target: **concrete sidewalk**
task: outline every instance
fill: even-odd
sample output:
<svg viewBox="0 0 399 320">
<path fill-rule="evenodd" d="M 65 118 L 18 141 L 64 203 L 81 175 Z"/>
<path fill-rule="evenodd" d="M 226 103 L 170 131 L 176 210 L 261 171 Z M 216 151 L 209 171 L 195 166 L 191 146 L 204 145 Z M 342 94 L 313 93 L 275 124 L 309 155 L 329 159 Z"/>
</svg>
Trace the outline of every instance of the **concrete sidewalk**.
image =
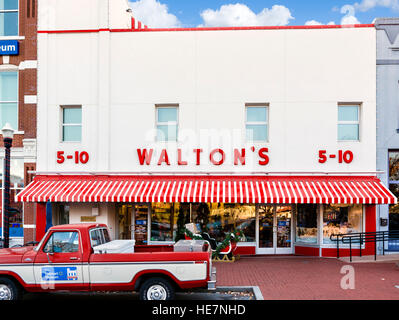
<svg viewBox="0 0 399 320">
<path fill-rule="evenodd" d="M 217 286 L 259 286 L 265 300 L 357 300 L 372 300 L 376 299 L 399 300 L 399 267 L 393 262 L 380 263 L 368 262 L 351 264 L 334 258 L 323 258 L 292 256 L 281 257 L 277 256 L 254 256 L 252 257 L 243 257 L 234 263 L 222 262 L 213 263 L 217 269 Z M 355 289 L 341 289 L 341 282 L 345 280 L 347 269 L 342 267 L 349 265 L 353 267 Z"/>
<path fill-rule="evenodd" d="M 360 257 L 358 256 L 353 256 L 352 259 L 352 263 L 394 263 L 398 264 L 399 262 L 399 254 L 387 254 L 383 255 L 377 255 L 376 261 L 374 255 L 369 255 Z M 350 262 L 350 257 L 344 257 L 339 259 L 341 261 L 348 263 Z"/>
</svg>

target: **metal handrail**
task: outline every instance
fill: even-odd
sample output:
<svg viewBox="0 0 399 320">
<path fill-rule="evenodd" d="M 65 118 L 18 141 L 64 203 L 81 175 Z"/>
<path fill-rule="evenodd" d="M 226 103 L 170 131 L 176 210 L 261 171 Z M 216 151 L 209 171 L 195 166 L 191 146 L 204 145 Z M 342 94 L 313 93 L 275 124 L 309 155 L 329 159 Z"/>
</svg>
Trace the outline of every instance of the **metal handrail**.
<svg viewBox="0 0 399 320">
<path fill-rule="evenodd" d="M 375 260 L 377 260 L 377 242 L 383 242 L 383 255 L 385 255 L 385 242 L 390 240 L 395 239 L 399 240 L 399 230 L 397 231 L 389 231 L 367 232 L 356 233 L 342 234 L 334 234 L 330 236 L 330 240 L 337 243 L 337 258 L 339 258 L 339 246 L 340 242 L 343 244 L 349 244 L 350 256 L 350 260 L 352 263 L 352 244 L 359 244 L 360 256 L 361 258 L 362 254 L 362 245 L 368 243 L 374 243 L 374 252 Z"/>
</svg>

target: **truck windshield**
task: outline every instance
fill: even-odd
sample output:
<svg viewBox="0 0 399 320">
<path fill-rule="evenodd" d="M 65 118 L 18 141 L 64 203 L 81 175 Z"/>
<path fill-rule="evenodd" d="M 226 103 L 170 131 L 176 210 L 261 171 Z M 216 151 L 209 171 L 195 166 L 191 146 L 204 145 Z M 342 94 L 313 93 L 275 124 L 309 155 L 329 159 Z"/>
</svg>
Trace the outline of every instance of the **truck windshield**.
<svg viewBox="0 0 399 320">
<path fill-rule="evenodd" d="M 45 238 L 46 240 L 47 236 L 47 234 L 51 231 L 49 230 L 48 230 L 40 241 L 36 247 L 35 246 L 33 250 L 36 251 L 38 251 L 41 247 L 44 241 Z"/>
<path fill-rule="evenodd" d="M 111 241 L 108 231 L 106 228 L 97 228 L 90 231 L 90 236 L 91 246 L 94 247 Z"/>
</svg>

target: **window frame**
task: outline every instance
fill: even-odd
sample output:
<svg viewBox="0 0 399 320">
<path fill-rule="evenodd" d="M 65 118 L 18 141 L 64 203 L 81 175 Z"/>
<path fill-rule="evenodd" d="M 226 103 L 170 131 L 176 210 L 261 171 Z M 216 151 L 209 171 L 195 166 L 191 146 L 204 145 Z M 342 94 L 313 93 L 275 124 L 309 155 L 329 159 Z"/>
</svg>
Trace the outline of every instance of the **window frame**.
<svg viewBox="0 0 399 320">
<path fill-rule="evenodd" d="M 158 142 L 178 142 L 179 140 L 179 130 L 180 132 L 179 123 L 179 104 L 156 104 L 155 107 L 155 128 L 156 132 L 155 139 Z M 160 140 L 158 137 L 158 126 L 168 126 L 166 127 L 172 126 L 176 126 L 177 130 L 176 136 L 176 140 L 170 140 L 164 139 L 166 140 Z M 159 117 L 158 110 L 161 109 L 165 109 L 167 108 L 171 109 L 172 108 L 176 109 L 176 121 L 162 122 L 158 121 L 158 115 Z"/>
<path fill-rule="evenodd" d="M 337 141 L 340 142 L 360 142 L 361 138 L 361 106 L 362 104 L 358 102 L 355 102 L 351 103 L 338 103 L 337 107 Z M 339 138 L 339 126 L 341 125 L 357 125 L 358 129 L 358 139 L 345 139 L 343 140 Z M 339 113 L 340 107 L 354 107 L 354 106 L 358 108 L 358 117 L 357 121 L 345 121 L 339 120 Z"/>
<path fill-rule="evenodd" d="M 322 248 L 336 248 L 337 246 L 336 242 L 332 243 L 326 242 L 324 240 L 324 215 L 325 207 L 330 204 L 320 204 L 320 223 L 321 228 L 320 231 L 320 237 L 321 241 L 320 243 Z M 363 233 L 366 232 L 366 206 L 365 204 L 361 204 L 362 208 L 361 229 L 363 229 L 359 232 Z M 349 248 L 350 244 L 345 244 L 341 242 L 339 246 L 343 248 Z M 365 243 L 362 244 L 362 249 L 365 249 Z M 357 203 L 352 203 L 354 204 L 348 204 L 349 205 L 357 205 Z M 346 204 L 342 204 L 342 205 L 346 205 Z"/>
<path fill-rule="evenodd" d="M 390 153 L 393 152 L 399 153 L 399 149 L 388 149 L 388 153 L 387 166 L 387 175 L 388 187 L 391 184 L 399 184 L 399 180 L 390 180 Z"/>
<path fill-rule="evenodd" d="M 53 230 L 55 231 L 51 232 L 43 245 L 42 244 L 41 251 L 44 253 L 50 253 L 65 254 L 76 253 L 80 253 L 82 252 L 82 248 L 81 245 L 82 245 L 80 232 L 77 230 Z M 67 252 L 63 252 L 45 251 L 45 250 L 49 242 L 53 237 L 53 236 L 58 233 L 77 233 L 78 245 L 77 251 Z"/>
<path fill-rule="evenodd" d="M 90 229 L 89 233 L 90 237 L 90 243 L 92 248 L 94 248 L 93 244 L 92 233 L 99 233 L 101 238 L 101 243 L 96 246 L 101 245 L 102 245 L 109 242 L 112 241 L 109 235 L 109 234 L 108 230 L 104 227 L 95 227 L 97 228 Z M 104 232 L 107 232 L 108 236 L 110 240 L 110 241 L 106 241 Z"/>
<path fill-rule="evenodd" d="M 269 122 L 270 124 L 269 117 L 269 103 L 246 103 L 245 106 L 245 140 L 246 142 L 257 143 L 265 143 L 269 142 Z M 266 126 L 266 139 L 264 140 L 249 140 L 247 136 L 247 126 L 249 125 L 261 125 Z M 248 121 L 248 109 L 250 108 L 265 108 L 266 110 L 266 121 Z"/>
<path fill-rule="evenodd" d="M 17 34 L 15 35 L 0 35 L 0 40 L 5 39 L 7 39 L 15 37 L 19 37 L 20 29 L 19 22 L 20 24 L 20 18 L 19 14 L 20 8 L 20 4 L 18 0 L 17 2 L 17 9 L 10 9 L 6 10 L 4 9 L 0 9 L 0 14 L 3 13 L 5 14 L 8 13 L 16 12 L 17 14 Z"/>
<path fill-rule="evenodd" d="M 12 129 L 14 129 L 14 134 L 18 132 L 19 132 L 19 75 L 20 77 L 19 72 L 17 68 L 9 68 L 11 69 L 0 70 L 0 74 L 7 73 L 16 73 L 17 77 L 16 81 L 17 83 L 17 87 L 16 85 L 17 90 L 16 94 L 17 100 L 15 101 L 4 101 L 0 100 L 0 109 L 3 104 L 16 104 L 16 119 L 17 127 Z"/>
<path fill-rule="evenodd" d="M 83 139 L 83 106 L 81 105 L 62 105 L 60 110 L 61 114 L 61 134 L 60 132 L 61 138 L 61 143 L 82 143 Z M 76 123 L 70 124 L 65 124 L 64 121 L 64 110 L 66 109 L 80 109 L 81 111 L 81 120 L 80 124 Z M 64 127 L 78 127 L 80 126 L 81 128 L 81 133 L 80 140 L 73 141 L 71 140 L 64 140 Z"/>
</svg>

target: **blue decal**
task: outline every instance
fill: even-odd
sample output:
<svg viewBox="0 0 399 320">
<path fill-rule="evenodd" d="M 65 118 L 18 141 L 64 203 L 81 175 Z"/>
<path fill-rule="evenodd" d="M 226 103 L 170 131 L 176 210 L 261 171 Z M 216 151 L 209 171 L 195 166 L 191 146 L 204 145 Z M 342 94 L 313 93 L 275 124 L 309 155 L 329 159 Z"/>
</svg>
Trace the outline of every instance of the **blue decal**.
<svg viewBox="0 0 399 320">
<path fill-rule="evenodd" d="M 16 40 L 3 40 L 1 41 L 0 42 L 0 55 L 18 55 L 19 53 L 19 42 Z"/>
<path fill-rule="evenodd" d="M 47 281 L 74 281 L 78 280 L 77 267 L 43 267 L 42 270 L 41 274 L 42 276 L 42 280 Z"/>
</svg>

